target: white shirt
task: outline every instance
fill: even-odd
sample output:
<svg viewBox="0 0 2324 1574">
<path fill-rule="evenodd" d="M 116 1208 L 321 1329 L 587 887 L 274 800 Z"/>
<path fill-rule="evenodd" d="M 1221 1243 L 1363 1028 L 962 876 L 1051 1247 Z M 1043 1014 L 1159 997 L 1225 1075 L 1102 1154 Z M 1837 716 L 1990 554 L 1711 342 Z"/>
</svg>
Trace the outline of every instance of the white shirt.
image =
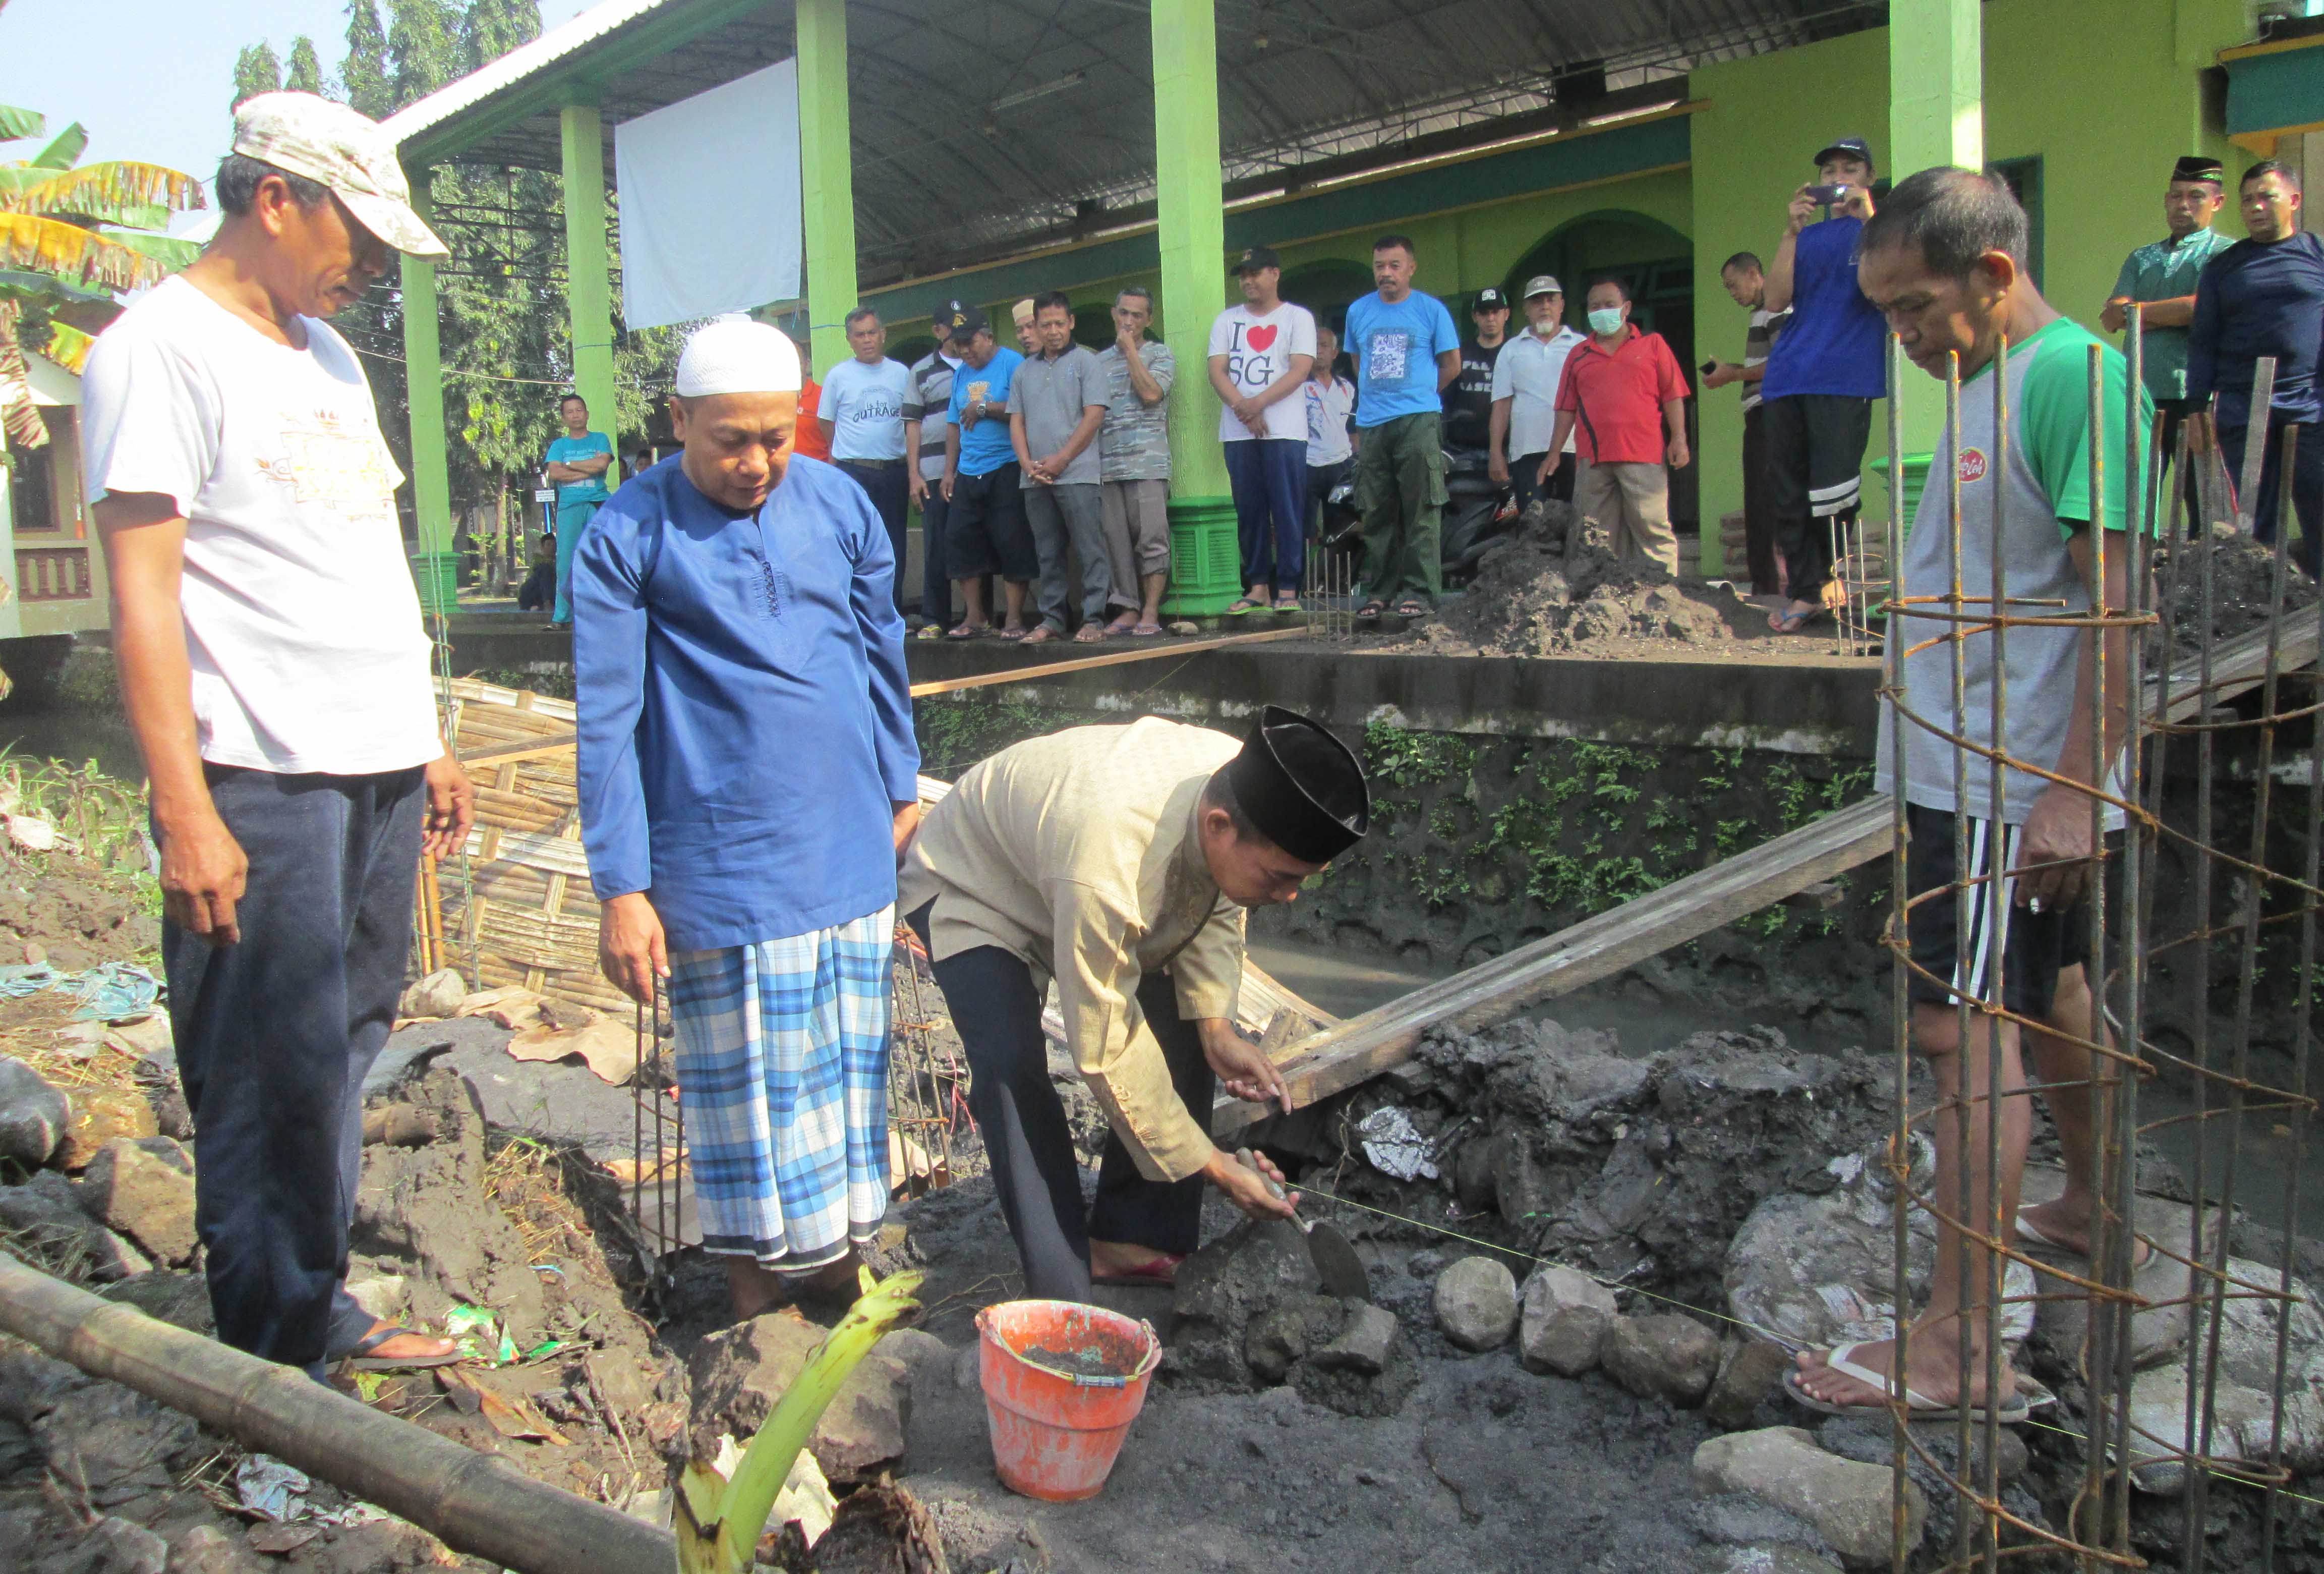
<svg viewBox="0 0 2324 1574">
<path fill-rule="evenodd" d="M 180 277 L 171 277 L 135 303 L 97 338 L 83 379 L 82 453 L 91 498 L 108 493 L 166 495 L 187 521 L 181 591 L 199 754 L 206 761 L 282 773 L 367 774 L 411 768 L 443 753 L 429 677 L 430 652 L 392 498 L 401 477 L 381 435 L 371 392 L 355 355 L 325 322 L 302 318 L 307 349 L 277 344 Z"/>
<path fill-rule="evenodd" d="M 1210 356 L 1225 356 L 1228 381 L 1246 397 L 1255 397 L 1288 373 L 1290 357 L 1315 354 L 1315 329 L 1313 315 L 1304 308 L 1281 301 L 1274 311 L 1261 317 L 1241 304 L 1229 309 L 1214 320 L 1207 352 Z M 1303 403 L 1296 392 L 1266 407 L 1262 419 L 1268 438 L 1306 440 L 1308 432 Z M 1221 441 L 1253 440 L 1254 432 L 1229 409 L 1222 408 L 1220 429 Z"/>
<path fill-rule="evenodd" d="M 1352 456 L 1352 440 L 1348 428 L 1355 400 L 1355 386 L 1351 381 L 1334 376 L 1328 389 L 1312 376 L 1305 382 L 1302 398 L 1307 422 L 1306 462 L 1311 468 L 1339 463 Z"/>
<path fill-rule="evenodd" d="M 904 458 L 903 411 L 910 394 L 910 372 L 902 363 L 885 357 L 872 365 L 853 357 L 832 367 L 822 383 L 816 418 L 830 420 L 835 427 L 830 453 L 835 460 L 890 460 Z"/>
<path fill-rule="evenodd" d="M 1493 401 L 1511 398 L 1507 459 L 1546 452 L 1556 424 L 1554 403 L 1569 354 L 1584 340 L 1584 335 L 1564 325 L 1545 341 L 1529 327 L 1506 342 L 1495 364 L 1492 385 Z M 1575 440 L 1570 432 L 1563 452 L 1575 452 Z"/>
</svg>

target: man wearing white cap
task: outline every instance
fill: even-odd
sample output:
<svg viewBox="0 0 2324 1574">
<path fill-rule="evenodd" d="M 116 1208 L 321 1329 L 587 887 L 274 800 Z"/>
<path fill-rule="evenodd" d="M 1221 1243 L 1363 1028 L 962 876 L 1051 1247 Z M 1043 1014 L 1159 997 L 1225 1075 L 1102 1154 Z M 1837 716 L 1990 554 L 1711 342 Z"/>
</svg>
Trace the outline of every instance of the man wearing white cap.
<svg viewBox="0 0 2324 1574">
<path fill-rule="evenodd" d="M 682 450 L 634 477 L 595 515 L 577 551 L 573 575 L 581 824 L 601 916 L 601 963 L 609 979 L 643 1003 L 668 987 L 704 1247 L 724 1257 L 736 1315 L 754 1316 L 779 1298 L 782 1274 L 818 1271 L 817 1289 L 846 1280 L 853 1244 L 877 1231 L 887 1205 L 886 1082 L 897 857 L 918 822 L 918 764 L 890 537 L 864 491 L 835 466 L 793 453 L 802 375 L 795 345 L 771 326 L 731 317 L 697 330 L 681 354 L 670 410 Z"/>
<path fill-rule="evenodd" d="M 389 248 L 436 259 L 447 252 L 414 211 L 391 140 L 351 108 L 289 91 L 246 100 L 216 183 L 224 221 L 200 258 L 131 306 L 98 339 L 83 381 L 83 458 L 112 575 L 115 645 L 125 707 L 148 772 L 164 903 L 163 947 L 179 1067 L 196 1125 L 196 1216 L 218 1337 L 229 1345 L 321 1375 L 327 1359 L 348 1355 L 373 1367 L 445 1363 L 450 1345 L 371 1318 L 344 1291 L 350 1212 L 359 1171 L 361 1083 L 390 1030 L 401 989 L 420 851 L 445 856 L 466 844 L 474 791 L 442 742 L 429 679 L 430 653 L 393 506 L 398 475 L 356 356 L 322 319 L 359 300 L 385 269 Z"/>
</svg>

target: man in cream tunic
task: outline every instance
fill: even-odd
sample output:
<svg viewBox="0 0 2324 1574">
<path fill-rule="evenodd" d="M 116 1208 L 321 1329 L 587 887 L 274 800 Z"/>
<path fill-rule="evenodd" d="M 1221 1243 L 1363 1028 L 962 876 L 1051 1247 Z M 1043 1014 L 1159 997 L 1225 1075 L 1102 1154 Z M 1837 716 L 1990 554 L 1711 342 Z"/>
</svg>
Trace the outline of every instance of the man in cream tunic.
<svg viewBox="0 0 2324 1574">
<path fill-rule="evenodd" d="M 973 767 L 927 817 L 905 862 L 899 903 L 927 946 L 972 1069 L 971 1109 L 986 1143 L 1002 1208 L 1021 1255 L 1029 1297 L 1085 1301 L 1092 1281 L 1167 1283 L 1196 1244 L 1205 1180 L 1253 1216 L 1292 1212 L 1264 1175 L 1242 1167 L 1211 1142 L 1207 1122 L 1217 1078 L 1238 1097 L 1289 1101 L 1279 1073 L 1233 1026 L 1242 957 L 1242 909 L 1294 900 L 1302 883 L 1364 834 L 1369 795 L 1354 755 L 1316 723 L 1268 706 L 1245 740 L 1157 718 L 1069 730 L 1019 745 Z M 1040 1007 L 1053 977 L 1074 1060 L 1111 1123 L 1094 1206 L 1087 1211 L 1063 1105 L 1048 1079 Z"/>
</svg>

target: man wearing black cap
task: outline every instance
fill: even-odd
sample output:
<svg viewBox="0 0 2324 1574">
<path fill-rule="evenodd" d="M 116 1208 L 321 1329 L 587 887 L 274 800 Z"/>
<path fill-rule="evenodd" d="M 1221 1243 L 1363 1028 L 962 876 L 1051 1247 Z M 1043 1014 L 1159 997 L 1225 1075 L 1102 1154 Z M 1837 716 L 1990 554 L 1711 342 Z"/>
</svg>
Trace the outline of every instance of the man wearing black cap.
<svg viewBox="0 0 2324 1574">
<path fill-rule="evenodd" d="M 2177 430 L 2186 411 L 2187 330 L 2193 318 L 2199 278 L 2209 261 L 2233 244 L 2210 227 L 2223 202 L 2224 171 L 2219 161 L 2201 154 L 2179 157 L 2163 195 L 2166 238 L 2137 248 L 2127 258 L 2101 313 L 2101 325 L 2109 334 L 2126 331 L 2130 303 L 2143 303 L 2143 380 L 2161 418 L 2159 449 L 2166 467 L 2173 461 Z M 2194 520 L 2190 486 L 2189 520 Z"/>
<path fill-rule="evenodd" d="M 1862 460 L 1870 433 L 1870 403 L 1886 394 L 1885 325 L 1857 283 L 1857 250 L 1864 222 L 1873 218 L 1871 153 L 1863 138 L 1839 138 L 1817 153 L 1818 182 L 1800 187 L 1788 206 L 1785 232 L 1766 273 L 1763 305 L 1771 313 L 1791 310 L 1789 323 L 1772 348 L 1760 387 L 1767 457 L 1766 483 L 1784 567 L 1786 604 L 1770 614 L 1769 625 L 1777 633 L 1796 634 L 1822 611 L 1836 543 L 1845 541 L 1858 514 Z"/>
<path fill-rule="evenodd" d="M 1255 1218 L 1292 1213 L 1268 1180 L 1215 1147 L 1207 1132 L 1216 1080 L 1241 1099 L 1290 1101 L 1279 1072 L 1233 1026 L 1243 958 L 1242 910 L 1283 903 L 1368 829 L 1369 791 L 1353 753 L 1317 723 L 1268 705 L 1243 740 L 1151 717 L 1127 726 L 1079 727 L 1022 743 L 975 765 L 927 816 L 905 856 L 900 904 L 927 949 L 971 1066 L 970 1102 L 1031 1297 L 1085 1301 L 1093 1280 L 1166 1284 L 1197 1245 L 1204 1180 Z M 1071 1132 L 1047 1070 L 1041 1000 L 1054 977 L 1069 1051 L 1110 1123 L 1093 1208 L 1085 1209 Z"/>
<path fill-rule="evenodd" d="M 1470 311 L 1476 332 L 1460 346 L 1461 369 L 1452 387 L 1443 393 L 1443 440 L 1448 447 L 1483 448 L 1489 442 L 1495 365 L 1504 344 L 1511 310 L 1504 291 L 1489 286 L 1479 292 Z"/>
<path fill-rule="evenodd" d="M 948 505 L 946 544 L 949 576 L 960 586 L 967 608 L 964 621 L 946 633 L 946 639 L 969 640 L 993 634 L 983 592 L 987 576 L 1001 577 L 1006 615 L 998 636 L 1014 641 L 1025 636 L 1025 606 L 1030 583 L 1039 571 L 1037 547 L 1026 513 L 1010 421 L 1015 374 L 1024 357 L 998 345 L 982 310 L 964 306 L 950 312 L 943 327 L 954 353 L 961 357 L 947 406 L 945 471 L 939 488 Z"/>
</svg>

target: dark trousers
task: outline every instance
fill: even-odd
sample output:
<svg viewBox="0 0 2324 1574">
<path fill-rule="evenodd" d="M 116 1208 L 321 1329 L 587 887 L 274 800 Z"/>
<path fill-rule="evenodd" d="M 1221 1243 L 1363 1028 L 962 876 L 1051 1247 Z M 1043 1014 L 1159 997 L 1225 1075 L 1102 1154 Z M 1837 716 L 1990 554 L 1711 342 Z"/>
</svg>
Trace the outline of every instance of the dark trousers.
<svg viewBox="0 0 2324 1574">
<path fill-rule="evenodd" d="M 887 461 L 837 460 L 835 465 L 857 482 L 870 498 L 886 530 L 894 560 L 892 592 L 896 610 L 901 616 L 905 597 L 905 579 L 908 551 L 906 529 L 908 485 L 908 460 Z"/>
<path fill-rule="evenodd" d="M 1392 418 L 1362 430 L 1357 456 L 1358 503 L 1363 517 L 1366 549 L 1363 586 L 1367 599 L 1390 604 L 1407 597 L 1433 606 L 1442 589 L 1441 535 L 1443 510 L 1447 499 L 1440 414 L 1432 411 Z"/>
<path fill-rule="evenodd" d="M 2170 475 L 2177 462 L 2180 433 L 2191 407 L 2190 400 L 2154 400 L 2157 421 L 2154 449 L 2160 456 L 2163 485 L 2168 486 Z M 2190 456 L 2187 463 L 2178 466 L 2183 499 L 2182 532 L 2190 536 L 2201 526 L 2200 476 L 2203 462 L 2200 456 Z M 2159 532 L 2167 525 L 2169 507 L 2166 493 L 2154 499 L 2156 529 Z"/>
<path fill-rule="evenodd" d="M 1542 463 L 1548 456 L 1545 451 L 1519 457 L 1510 467 L 1516 505 L 1521 511 L 1537 498 L 1572 502 L 1577 470 L 1577 456 L 1571 452 L 1561 454 L 1557 464 L 1552 468 L 1546 482 L 1537 481 Z"/>
<path fill-rule="evenodd" d="M 1305 486 L 1306 496 L 1305 516 L 1307 534 L 1312 538 L 1320 537 L 1323 527 L 1323 513 L 1326 502 L 1332 491 L 1351 474 L 1354 461 L 1351 457 L 1326 465 L 1307 465 L 1305 473 Z"/>
<path fill-rule="evenodd" d="M 1002 1213 L 1020 1254 L 1028 1298 L 1088 1301 L 1090 1292 L 1089 1242 L 1092 1238 L 1144 1245 L 1168 1253 L 1191 1253 L 1199 1245 L 1204 1180 L 1199 1175 L 1167 1183 L 1145 1180 L 1118 1134 L 1109 1133 L 1102 1158 L 1096 1198 L 1084 1215 L 1080 1171 L 1059 1095 L 1049 1079 L 1041 1000 L 1027 964 L 996 947 L 979 947 L 936 963 L 932 968 L 963 1042 L 971 1074 L 969 1108 L 984 1143 Z M 1165 973 L 1143 978 L 1136 998 L 1167 1059 L 1178 1096 L 1207 1129 L 1215 1083 L 1193 1024 L 1179 1018 L 1173 982 Z M 926 942 L 929 909 L 924 906 L 908 920 Z"/>
<path fill-rule="evenodd" d="M 982 476 L 956 475 L 946 519 L 947 575 L 955 581 L 998 575 L 1001 579 L 1028 584 L 1039 576 L 1039 560 L 1019 486 L 1020 468 L 1013 460 Z"/>
<path fill-rule="evenodd" d="M 218 948 L 167 921 L 162 944 L 180 1071 L 196 1127 L 196 1218 L 220 1342 L 320 1375 L 325 1357 L 355 1343 L 372 1320 L 344 1292 L 350 1218 L 360 1172 L 361 1083 L 392 1029 L 410 939 L 425 790 L 420 768 L 362 776 L 290 775 L 213 765 L 205 770 L 218 812 L 249 859 L 237 944 Z"/>
<path fill-rule="evenodd" d="M 949 507 L 941 492 L 939 481 L 928 481 L 920 505 L 923 548 L 923 562 L 921 616 L 941 628 L 950 627 L 952 618 L 952 582 L 947 574 L 945 535 Z"/>
<path fill-rule="evenodd" d="M 1270 586 L 1280 594 L 1297 595 L 1303 587 L 1306 479 L 1305 439 L 1256 439 L 1222 443 L 1239 528 L 1242 585 L 1264 593 Z"/>
<path fill-rule="evenodd" d="M 1753 595 L 1774 595 L 1786 589 L 1777 542 L 1779 529 L 1769 490 L 1767 473 L 1768 458 L 1763 406 L 1757 404 L 1744 412 L 1742 465 L 1747 565 Z"/>
<path fill-rule="evenodd" d="M 1847 537 L 1859 514 L 1861 463 L 1868 440 L 1871 399 L 1843 395 L 1798 394 L 1764 399 L 1759 408 L 1766 448 L 1764 482 L 1777 526 L 1776 545 L 1783 557 L 1789 600 L 1808 606 L 1821 606 L 1823 588 L 1831 579 L 1835 537 Z"/>
<path fill-rule="evenodd" d="M 2290 550 L 2290 558 L 2313 577 L 2319 573 L 2319 548 L 2324 548 L 2324 423 L 2288 421 L 2281 412 L 2272 412 L 2265 430 L 2265 444 L 2256 497 L 2250 502 L 2255 537 L 2263 543 L 2274 543 L 2281 510 L 2282 449 L 2286 428 L 2296 427 L 2297 433 L 2290 499 L 2301 534 Z M 2250 431 L 2247 427 L 2222 428 L 2218 432 L 2228 476 L 2240 487 Z"/>
</svg>

